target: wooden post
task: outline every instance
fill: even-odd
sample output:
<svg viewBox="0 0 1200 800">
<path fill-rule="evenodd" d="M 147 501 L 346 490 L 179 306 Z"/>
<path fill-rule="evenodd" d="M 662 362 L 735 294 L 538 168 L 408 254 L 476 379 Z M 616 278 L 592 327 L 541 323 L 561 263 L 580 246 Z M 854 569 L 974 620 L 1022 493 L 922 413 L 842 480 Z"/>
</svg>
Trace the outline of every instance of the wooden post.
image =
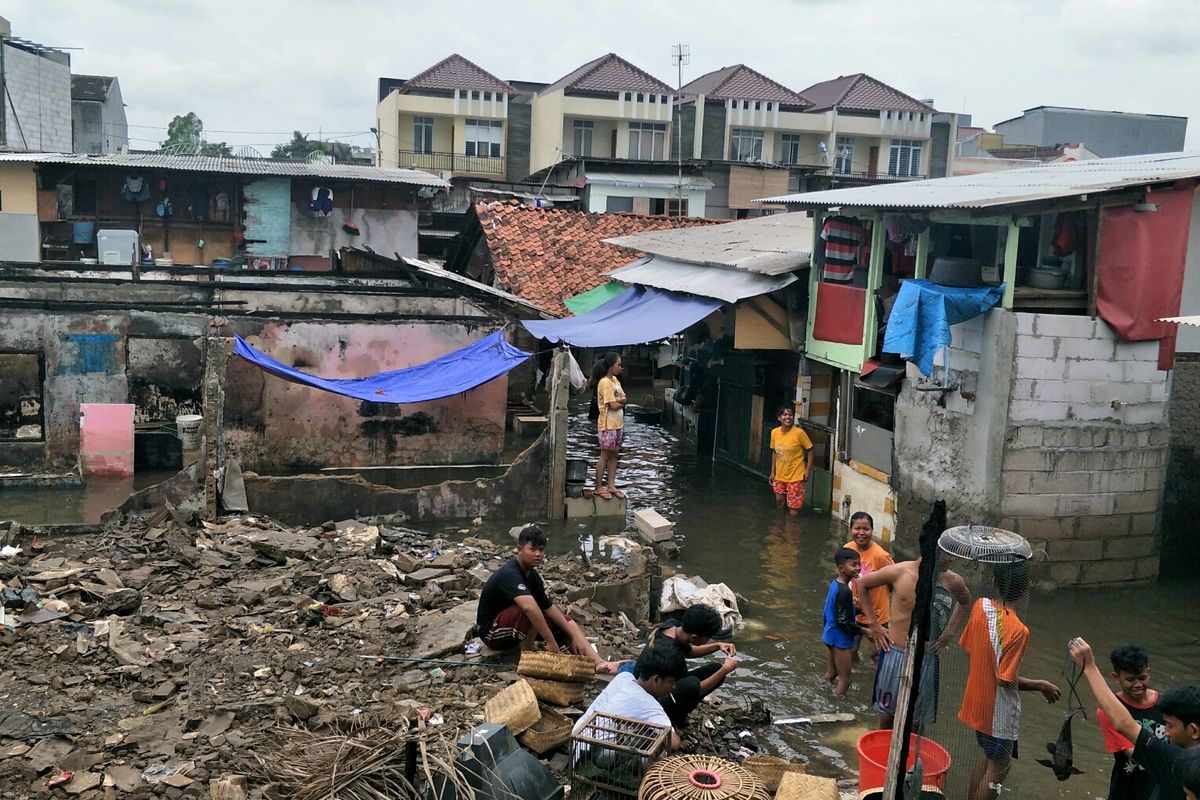
<svg viewBox="0 0 1200 800">
<path fill-rule="evenodd" d="M 894 722 L 888 756 L 886 778 L 882 798 L 901 798 L 900 781 L 906 770 L 896 768 L 902 763 L 900 759 L 903 753 L 907 753 L 908 748 L 904 746 L 907 738 L 907 732 L 911 730 L 909 723 L 910 711 L 910 698 L 914 690 L 914 662 L 912 646 L 924 632 L 914 624 L 910 629 L 909 650 L 902 672 L 895 704 Z"/>
<path fill-rule="evenodd" d="M 547 508 L 547 515 L 551 520 L 565 517 L 567 432 L 567 407 L 570 390 L 570 350 L 564 345 L 554 350 L 548 383 L 550 389 L 548 434 L 549 442 L 549 474 Z"/>
<path fill-rule="evenodd" d="M 218 336 L 219 324 L 214 318 L 210 318 L 208 335 L 205 340 L 204 357 L 205 362 L 203 392 L 205 472 L 204 476 L 205 518 L 212 521 L 217 517 L 218 503 L 215 473 L 222 463 L 221 433 L 223 425 L 225 367 L 231 350 L 231 339 Z"/>
</svg>

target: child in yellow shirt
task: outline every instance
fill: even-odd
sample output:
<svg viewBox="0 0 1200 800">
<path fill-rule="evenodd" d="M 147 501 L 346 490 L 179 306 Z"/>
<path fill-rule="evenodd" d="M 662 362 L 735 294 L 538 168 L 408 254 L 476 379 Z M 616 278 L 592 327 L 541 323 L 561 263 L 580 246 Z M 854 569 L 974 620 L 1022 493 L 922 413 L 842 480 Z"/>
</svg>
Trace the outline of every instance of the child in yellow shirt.
<svg viewBox="0 0 1200 800">
<path fill-rule="evenodd" d="M 780 426 L 772 430 L 770 440 L 772 463 L 769 481 L 773 488 L 777 507 L 782 509 L 786 505 L 791 515 L 797 515 L 805 501 L 805 481 L 813 461 L 813 444 L 805 432 L 795 424 L 794 410 L 789 404 L 781 409 L 778 416 Z"/>
</svg>

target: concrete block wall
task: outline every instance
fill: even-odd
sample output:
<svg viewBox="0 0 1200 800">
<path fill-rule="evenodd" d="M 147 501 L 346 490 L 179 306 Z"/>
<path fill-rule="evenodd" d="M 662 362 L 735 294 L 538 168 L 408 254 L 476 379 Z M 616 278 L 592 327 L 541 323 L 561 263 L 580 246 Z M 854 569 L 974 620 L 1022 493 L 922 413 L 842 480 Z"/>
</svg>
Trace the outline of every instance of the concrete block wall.
<svg viewBox="0 0 1200 800">
<path fill-rule="evenodd" d="M 1158 342 L 1121 342 L 1101 319 L 1082 316 L 1018 313 L 1014 378 L 1011 393 L 1002 473 L 1001 526 L 1022 534 L 1049 557 L 1041 579 L 1046 584 L 1091 584 L 1146 580 L 1158 576 L 1158 522 L 1169 451 L 1167 407 L 1169 373 L 1157 369 Z"/>
<path fill-rule="evenodd" d="M 14 46 L 4 46 L 4 84 L 12 102 L 4 102 L 6 145 L 14 149 L 47 152 L 72 152 L 71 78 L 69 66 L 33 54 Z"/>
</svg>

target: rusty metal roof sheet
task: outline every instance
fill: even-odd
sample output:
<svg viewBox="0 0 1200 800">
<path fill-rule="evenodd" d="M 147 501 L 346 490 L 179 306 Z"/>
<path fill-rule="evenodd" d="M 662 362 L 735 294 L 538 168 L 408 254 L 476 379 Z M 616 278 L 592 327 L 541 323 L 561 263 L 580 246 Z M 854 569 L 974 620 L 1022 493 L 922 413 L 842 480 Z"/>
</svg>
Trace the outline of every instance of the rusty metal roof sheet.
<svg viewBox="0 0 1200 800">
<path fill-rule="evenodd" d="M 1044 164 L 1020 169 L 934 179 L 770 197 L 757 201 L 786 204 L 794 208 L 939 209 L 973 209 L 1012 205 L 1190 178 L 1200 177 L 1200 152 L 1181 152 Z"/>
<path fill-rule="evenodd" d="M 114 167 L 135 170 L 164 170 L 254 176 L 273 176 L 397 184 L 404 184 L 421 187 L 449 188 L 449 183 L 429 173 L 412 169 L 379 168 L 370 166 L 253 158 L 170 155 L 155 153 L 134 153 L 95 155 L 68 153 L 0 153 L 0 163 L 24 162 L 38 164 L 59 164 L 81 166 Z"/>
</svg>

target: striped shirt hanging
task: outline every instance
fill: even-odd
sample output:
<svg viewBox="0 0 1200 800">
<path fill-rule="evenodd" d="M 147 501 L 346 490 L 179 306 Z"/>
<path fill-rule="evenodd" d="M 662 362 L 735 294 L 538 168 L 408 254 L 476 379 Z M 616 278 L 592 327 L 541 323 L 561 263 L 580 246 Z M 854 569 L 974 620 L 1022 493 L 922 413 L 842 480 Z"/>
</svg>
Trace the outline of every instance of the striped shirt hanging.
<svg viewBox="0 0 1200 800">
<path fill-rule="evenodd" d="M 858 260 L 858 254 L 863 236 L 862 226 L 856 219 L 835 216 L 828 219 L 822 229 L 821 238 L 824 242 L 824 262 L 822 276 L 824 280 L 846 282 L 852 279 Z"/>
</svg>

